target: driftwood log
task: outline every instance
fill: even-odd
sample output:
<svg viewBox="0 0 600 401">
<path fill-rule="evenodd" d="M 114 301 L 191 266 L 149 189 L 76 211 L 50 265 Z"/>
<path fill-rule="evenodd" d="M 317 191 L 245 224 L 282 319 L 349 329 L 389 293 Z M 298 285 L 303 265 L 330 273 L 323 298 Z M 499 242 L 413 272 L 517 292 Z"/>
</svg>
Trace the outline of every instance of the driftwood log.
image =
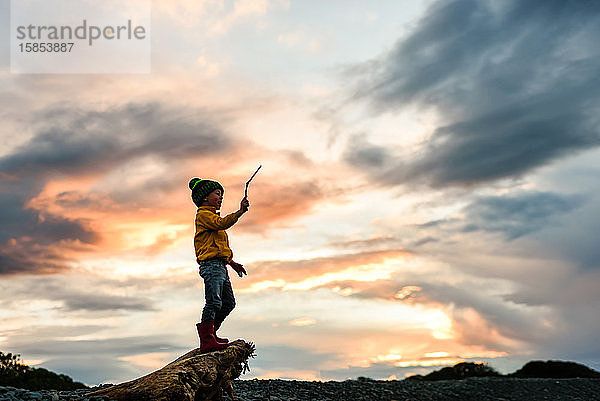
<svg viewBox="0 0 600 401">
<path fill-rule="evenodd" d="M 202 354 L 199 348 L 192 350 L 164 367 L 158 370 L 140 378 L 87 394 L 87 396 L 108 396 L 110 400 L 119 401 L 215 401 L 221 399 L 223 390 L 234 400 L 232 381 L 249 370 L 247 362 L 249 357 L 254 357 L 255 345 L 241 340 L 235 340 L 225 350 Z"/>
</svg>

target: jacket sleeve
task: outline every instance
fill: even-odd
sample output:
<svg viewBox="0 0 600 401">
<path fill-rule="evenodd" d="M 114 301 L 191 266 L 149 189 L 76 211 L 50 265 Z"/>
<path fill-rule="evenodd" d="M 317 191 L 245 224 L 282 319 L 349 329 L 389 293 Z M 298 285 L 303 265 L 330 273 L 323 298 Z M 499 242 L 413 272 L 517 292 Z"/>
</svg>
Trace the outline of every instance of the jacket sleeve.
<svg viewBox="0 0 600 401">
<path fill-rule="evenodd" d="M 198 211 L 196 218 L 196 227 L 197 229 L 201 228 L 216 231 L 221 230 L 225 230 L 233 226 L 237 222 L 239 217 L 234 213 L 230 214 L 225 217 L 221 217 L 215 214 L 208 211 Z"/>
</svg>

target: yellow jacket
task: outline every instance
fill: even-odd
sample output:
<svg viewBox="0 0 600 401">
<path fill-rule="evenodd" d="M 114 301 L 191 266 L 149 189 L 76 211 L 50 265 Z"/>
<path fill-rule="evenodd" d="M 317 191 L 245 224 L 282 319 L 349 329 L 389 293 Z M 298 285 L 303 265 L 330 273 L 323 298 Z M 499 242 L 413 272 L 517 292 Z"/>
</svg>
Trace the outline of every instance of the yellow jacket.
<svg viewBox="0 0 600 401">
<path fill-rule="evenodd" d="M 217 257 L 223 258 L 228 262 L 232 260 L 233 253 L 229 246 L 228 237 L 225 230 L 234 225 L 238 220 L 239 216 L 234 213 L 230 214 L 223 218 L 216 212 L 216 208 L 211 206 L 202 206 L 198 208 L 195 220 L 195 228 L 196 232 L 194 238 L 195 251 L 198 262 L 207 259 Z"/>
</svg>

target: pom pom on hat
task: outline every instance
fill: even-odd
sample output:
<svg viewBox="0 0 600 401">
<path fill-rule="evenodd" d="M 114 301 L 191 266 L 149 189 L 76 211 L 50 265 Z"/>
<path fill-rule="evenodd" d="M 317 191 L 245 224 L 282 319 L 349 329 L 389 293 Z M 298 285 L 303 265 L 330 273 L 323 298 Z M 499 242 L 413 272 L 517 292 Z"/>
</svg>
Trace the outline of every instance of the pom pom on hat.
<svg viewBox="0 0 600 401">
<path fill-rule="evenodd" d="M 196 183 L 202 180 L 199 178 L 192 178 L 189 183 L 189 186 L 190 190 L 193 190 Z"/>
<path fill-rule="evenodd" d="M 205 198 L 212 192 L 217 189 L 220 189 L 223 194 L 224 192 L 224 188 L 219 182 L 215 181 L 197 178 L 192 178 L 189 183 L 189 187 L 192 192 L 191 196 L 193 201 L 197 207 L 201 206 Z"/>
</svg>

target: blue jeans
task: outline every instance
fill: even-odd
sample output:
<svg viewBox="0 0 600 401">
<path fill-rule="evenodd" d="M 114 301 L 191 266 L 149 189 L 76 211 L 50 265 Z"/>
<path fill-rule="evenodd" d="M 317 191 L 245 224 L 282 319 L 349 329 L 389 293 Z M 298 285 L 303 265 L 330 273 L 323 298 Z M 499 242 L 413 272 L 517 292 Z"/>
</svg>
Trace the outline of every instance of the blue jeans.
<svg viewBox="0 0 600 401">
<path fill-rule="evenodd" d="M 226 317 L 235 307 L 235 300 L 231 283 L 229 278 L 225 261 L 219 258 L 212 258 L 200 262 L 200 276 L 204 279 L 205 295 L 205 305 L 202 312 L 202 322 L 211 321 L 215 321 L 222 322 Z"/>
</svg>

